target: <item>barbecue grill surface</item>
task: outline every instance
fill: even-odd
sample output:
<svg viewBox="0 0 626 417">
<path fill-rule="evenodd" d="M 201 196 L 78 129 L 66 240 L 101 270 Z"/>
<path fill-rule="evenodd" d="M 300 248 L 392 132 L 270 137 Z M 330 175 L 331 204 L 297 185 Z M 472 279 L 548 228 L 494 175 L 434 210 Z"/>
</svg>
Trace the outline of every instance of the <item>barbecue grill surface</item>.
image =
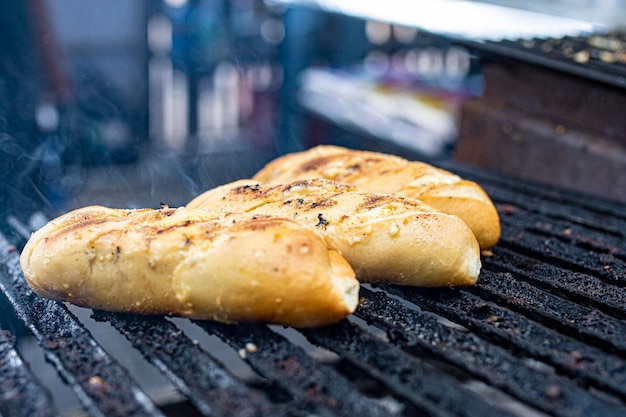
<svg viewBox="0 0 626 417">
<path fill-rule="evenodd" d="M 363 286 L 360 306 L 353 316 L 331 327 L 302 331 L 262 325 L 229 325 L 201 321 L 185 322 L 199 331 L 218 337 L 248 365 L 254 377 L 243 377 L 228 367 L 220 353 L 204 347 L 180 328 L 180 321 L 162 317 L 143 317 L 94 311 L 93 318 L 118 331 L 149 363 L 169 380 L 183 400 L 165 405 L 147 395 L 131 372 L 102 347 L 102 341 L 64 304 L 39 298 L 28 289 L 19 266 L 19 245 L 0 236 L 0 285 L 10 307 L 40 345 L 40 353 L 58 372 L 89 416 L 222 415 L 278 415 L 359 416 L 408 415 L 447 416 L 613 416 L 626 415 L 626 214 L 619 205 L 513 180 L 497 178 L 484 172 L 449 166 L 458 173 L 481 184 L 495 202 L 502 220 L 502 241 L 483 257 L 483 270 L 476 286 L 462 289 L 420 289 L 385 285 Z M 44 385 L 35 370 L 22 359 L 13 329 L 0 330 L 0 414 L 10 416 L 50 416 L 66 412 L 57 408 L 54 387 Z"/>
</svg>

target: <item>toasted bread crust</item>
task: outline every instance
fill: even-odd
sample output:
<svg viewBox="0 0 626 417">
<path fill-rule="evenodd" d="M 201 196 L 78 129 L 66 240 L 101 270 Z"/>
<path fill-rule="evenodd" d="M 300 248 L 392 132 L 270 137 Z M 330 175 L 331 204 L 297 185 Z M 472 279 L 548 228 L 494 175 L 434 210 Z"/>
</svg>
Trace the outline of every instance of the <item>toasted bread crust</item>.
<svg viewBox="0 0 626 417">
<path fill-rule="evenodd" d="M 162 314 L 230 322 L 260 321 L 298 327 L 309 327 L 329 324 L 337 321 L 354 311 L 358 302 L 358 282 L 351 267 L 337 252 L 328 248 L 319 235 L 290 220 L 267 216 L 237 215 L 221 216 L 187 208 L 151 210 L 122 210 L 93 206 L 70 212 L 52 221 L 35 233 L 25 246 L 20 259 L 27 282 L 34 292 L 45 297 L 95 309 L 143 314 Z"/>
<path fill-rule="evenodd" d="M 328 245 L 342 254 L 352 266 L 361 282 L 385 282 L 405 285 L 424 286 L 457 286 L 474 284 L 479 274 L 481 265 L 478 243 L 469 227 L 459 218 L 435 210 L 420 201 L 398 196 L 359 191 L 356 187 L 321 179 L 296 181 L 289 184 L 273 186 L 261 184 L 254 180 L 240 180 L 208 191 L 195 198 L 186 206 L 221 213 L 243 213 L 278 216 L 292 219 L 322 234 Z"/>
<path fill-rule="evenodd" d="M 305 179 L 324 178 L 343 183 L 354 185 L 363 190 L 381 193 L 389 193 L 418 199 L 445 213 L 454 215 L 465 221 L 475 234 L 481 249 L 488 249 L 498 242 L 500 235 L 500 223 L 498 214 L 491 200 L 481 187 L 474 182 L 464 180 L 457 175 L 422 162 L 410 161 L 397 156 L 367 151 L 357 151 L 335 146 L 321 145 L 302 152 L 284 155 L 270 162 L 252 178 L 258 181 L 269 184 L 283 184 Z"/>
</svg>

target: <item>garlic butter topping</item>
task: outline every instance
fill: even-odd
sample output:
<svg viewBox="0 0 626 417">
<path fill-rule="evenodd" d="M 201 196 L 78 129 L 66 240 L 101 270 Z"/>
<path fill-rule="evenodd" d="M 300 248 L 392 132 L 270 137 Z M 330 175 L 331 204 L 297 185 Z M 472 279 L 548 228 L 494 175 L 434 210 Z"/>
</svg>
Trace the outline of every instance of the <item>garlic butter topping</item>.
<svg viewBox="0 0 626 417">
<path fill-rule="evenodd" d="M 417 188 L 434 184 L 454 184 L 460 181 L 462 179 L 456 175 L 444 174 L 436 172 L 430 172 L 432 173 L 425 174 L 418 177 L 408 183 L 406 187 L 413 187 Z"/>
</svg>

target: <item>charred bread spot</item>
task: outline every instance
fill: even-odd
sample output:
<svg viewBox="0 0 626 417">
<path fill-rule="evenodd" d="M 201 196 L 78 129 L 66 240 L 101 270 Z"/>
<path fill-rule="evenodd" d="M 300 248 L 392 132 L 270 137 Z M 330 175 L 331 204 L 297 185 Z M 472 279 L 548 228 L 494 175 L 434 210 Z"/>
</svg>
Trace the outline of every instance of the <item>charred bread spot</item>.
<svg viewBox="0 0 626 417">
<path fill-rule="evenodd" d="M 309 208 L 312 209 L 319 207 L 326 208 L 332 207 L 336 205 L 337 203 L 336 201 L 330 198 L 325 198 L 314 202 L 310 204 Z"/>
<path fill-rule="evenodd" d="M 285 220 L 282 218 L 268 216 L 264 216 L 256 215 L 250 220 L 245 220 L 237 222 L 234 226 L 234 230 L 238 228 L 252 231 L 259 230 L 264 230 L 271 227 L 275 226 L 279 226 L 283 224 Z"/>
<path fill-rule="evenodd" d="M 165 228 L 156 230 L 155 234 L 159 234 L 166 233 L 178 228 L 183 228 L 187 227 L 196 222 L 194 222 L 190 220 L 186 220 L 182 222 Z"/>
<path fill-rule="evenodd" d="M 359 205 L 359 209 L 363 209 L 367 210 L 375 208 L 385 204 L 397 200 L 392 196 L 384 194 L 368 194 L 365 200 Z"/>
<path fill-rule="evenodd" d="M 329 156 L 324 156 L 315 158 L 300 165 L 299 171 L 306 172 L 315 171 L 327 165 L 331 162 L 336 159 L 333 155 Z"/>
<path fill-rule="evenodd" d="M 252 184 L 252 185 L 248 184 L 232 189 L 232 193 L 239 195 L 251 193 L 254 193 L 256 198 L 260 195 L 264 194 L 261 189 L 260 187 L 260 183 Z"/>
<path fill-rule="evenodd" d="M 247 185 L 243 186 L 243 189 L 246 190 L 258 191 L 260 186 L 260 183 L 257 183 L 253 185 Z"/>
<path fill-rule="evenodd" d="M 167 205 L 161 203 L 161 208 L 154 213 L 155 217 L 159 216 L 164 217 L 169 217 L 173 215 L 177 210 L 176 208 L 171 208 Z"/>
<path fill-rule="evenodd" d="M 318 219 L 318 223 L 314 226 L 317 227 L 324 227 L 328 225 L 329 224 L 328 220 L 324 219 L 322 213 L 319 213 L 317 217 Z"/>
<path fill-rule="evenodd" d="M 88 228 L 102 224 L 107 222 L 107 219 L 99 218 L 95 218 L 86 216 L 79 222 L 68 222 L 61 228 L 57 230 L 52 234 L 46 237 L 45 241 L 47 242 L 49 238 L 53 242 L 65 238 L 69 235 L 74 234 Z"/>
</svg>

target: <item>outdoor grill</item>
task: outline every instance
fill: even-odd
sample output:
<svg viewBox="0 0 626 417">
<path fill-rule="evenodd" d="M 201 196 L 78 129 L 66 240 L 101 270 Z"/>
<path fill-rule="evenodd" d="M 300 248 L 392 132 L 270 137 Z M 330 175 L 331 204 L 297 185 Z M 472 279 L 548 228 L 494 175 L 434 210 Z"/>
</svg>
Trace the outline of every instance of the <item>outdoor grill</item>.
<svg viewBox="0 0 626 417">
<path fill-rule="evenodd" d="M 256 324 L 237 325 L 92 311 L 93 318 L 115 329 L 130 342 L 128 349 L 136 350 L 170 381 L 180 397 L 175 401 L 161 402 L 147 395 L 131 372 L 102 347 L 103 337 L 86 329 L 85 323 L 64 304 L 40 298 L 28 289 L 19 266 L 20 243 L 0 237 L 0 285 L 10 308 L 38 342 L 39 352 L 75 393 L 86 414 L 96 416 L 222 415 L 227 416 L 333 415 L 354 416 L 388 415 L 461 416 L 626 416 L 626 213 L 619 204 L 450 164 L 445 167 L 479 183 L 494 200 L 502 220 L 502 241 L 483 256 L 483 269 L 477 284 L 467 289 L 425 289 L 383 285 L 364 285 L 357 313 L 337 324 L 326 328 L 299 330 Z M 8 416 L 53 416 L 63 412 L 56 404 L 55 387 L 44 385 L 36 368 L 28 365 L 20 353 L 16 341 L 20 329 L 5 329 L 0 332 L 0 414 Z M 206 348 L 181 328 L 182 321 L 224 341 L 231 353 L 249 365 L 251 377 L 232 371 L 219 351 Z"/>
</svg>

